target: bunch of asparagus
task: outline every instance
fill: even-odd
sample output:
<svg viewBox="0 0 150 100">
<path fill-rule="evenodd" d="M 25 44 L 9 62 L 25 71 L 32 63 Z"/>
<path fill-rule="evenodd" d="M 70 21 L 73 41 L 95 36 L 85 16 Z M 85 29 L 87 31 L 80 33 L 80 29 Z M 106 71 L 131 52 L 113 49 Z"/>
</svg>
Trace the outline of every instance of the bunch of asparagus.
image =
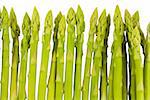
<svg viewBox="0 0 150 100">
<path fill-rule="evenodd" d="M 149 48 L 150 44 L 150 24 L 148 24 L 147 29 L 147 34 L 146 39 L 140 26 L 139 18 L 139 14 L 137 10 L 132 17 L 128 10 L 125 10 L 124 22 L 123 20 L 119 6 L 117 5 L 114 13 L 113 20 L 114 25 L 113 40 L 114 40 L 111 49 L 112 54 L 111 57 L 111 62 L 109 75 L 107 76 L 109 67 L 107 64 L 108 61 L 107 56 L 108 39 L 111 19 L 110 14 L 107 14 L 105 9 L 104 9 L 98 19 L 98 10 L 99 9 L 95 8 L 92 15 L 90 19 L 90 27 L 88 35 L 87 48 L 86 52 L 83 49 L 84 37 L 87 33 L 84 33 L 85 29 L 84 13 L 79 5 L 76 12 L 73 8 L 69 9 L 66 17 L 60 11 L 53 22 L 53 15 L 51 10 L 49 10 L 46 16 L 44 24 L 44 30 L 42 38 L 42 52 L 40 69 L 39 76 L 38 89 L 36 89 L 37 69 L 38 46 L 40 25 L 40 17 L 37 9 L 35 6 L 32 15 L 32 20 L 27 13 L 25 13 L 22 24 L 21 32 L 19 26 L 17 23 L 17 18 L 13 8 L 11 10 L 9 15 L 5 7 L 3 7 L 2 13 L 0 10 L 0 31 L 2 31 L 2 50 L 1 81 L 1 85 L 0 100 L 23 100 L 27 99 L 32 100 L 46 100 L 44 99 L 53 100 L 74 100 L 118 100 L 150 100 L 150 60 L 149 62 L 150 50 Z M 13 41 L 12 46 L 11 69 L 10 68 L 10 46 L 9 27 L 11 30 L 11 36 Z M 85 66 L 82 66 L 84 57 L 83 56 L 84 51 L 86 54 L 85 61 Z M 21 47 L 20 44 L 20 32 L 23 37 L 21 41 Z M 51 48 L 51 38 L 53 41 L 53 48 Z M 144 55 L 144 65 L 142 62 L 142 55 Z M 52 58 L 49 56 L 52 49 Z M 50 63 L 50 74 L 48 72 L 49 65 Z M 84 73 L 82 73 L 82 67 L 84 67 Z M 29 61 L 28 59 L 28 55 L 30 52 Z M 29 67 L 29 73 L 26 72 Z M 36 90 L 38 94 L 36 99 Z M 82 82 L 82 74 L 84 75 Z M 9 81 L 9 76 L 11 76 L 10 81 Z M 26 83 L 28 78 L 28 85 Z M 10 82 L 10 91 L 9 88 L 9 83 Z M 64 58 L 66 53 L 66 59 Z M 28 89 L 25 89 L 27 85 Z M 11 75 L 9 74 L 11 70 Z M 65 43 L 67 44 L 65 47 Z"/>
</svg>

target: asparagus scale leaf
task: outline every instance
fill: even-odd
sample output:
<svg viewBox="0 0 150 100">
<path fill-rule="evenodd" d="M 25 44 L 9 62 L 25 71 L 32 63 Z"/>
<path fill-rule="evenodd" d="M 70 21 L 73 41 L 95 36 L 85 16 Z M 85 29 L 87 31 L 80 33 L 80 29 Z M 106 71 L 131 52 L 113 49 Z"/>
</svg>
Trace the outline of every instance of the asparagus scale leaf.
<svg viewBox="0 0 150 100">
<path fill-rule="evenodd" d="M 42 51 L 42 58 L 40 72 L 39 80 L 38 91 L 38 99 L 40 100 L 44 100 L 45 98 L 46 88 L 47 84 L 46 79 L 47 81 L 47 75 L 48 63 L 49 59 L 50 45 L 51 34 L 52 32 L 53 24 L 52 11 L 48 11 L 47 15 L 45 19 L 44 28 L 44 33 L 42 39 L 43 46 Z"/>
<path fill-rule="evenodd" d="M 12 100 L 16 100 L 17 98 L 17 82 L 18 78 L 17 80 L 18 75 L 18 71 L 19 57 L 19 40 L 18 38 L 20 34 L 20 29 L 17 23 L 17 21 L 15 13 L 12 7 L 10 14 L 10 21 L 11 33 L 13 40 L 12 56 L 12 62 L 11 73 L 11 77 L 10 92 L 10 99 Z"/>
<path fill-rule="evenodd" d="M 26 76 L 27 68 L 28 54 L 28 50 L 30 46 L 29 41 L 30 43 L 30 38 L 31 26 L 31 22 L 30 18 L 26 12 L 23 19 L 22 28 L 22 30 L 23 38 L 21 42 L 21 62 L 20 67 L 19 82 L 18 97 L 19 100 L 24 100 L 26 97 Z"/>
</svg>

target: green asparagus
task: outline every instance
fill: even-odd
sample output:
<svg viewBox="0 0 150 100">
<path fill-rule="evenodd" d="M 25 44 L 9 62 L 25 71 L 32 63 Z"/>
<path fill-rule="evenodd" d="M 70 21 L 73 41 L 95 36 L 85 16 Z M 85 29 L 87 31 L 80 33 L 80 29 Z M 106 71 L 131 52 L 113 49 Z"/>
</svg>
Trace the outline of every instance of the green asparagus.
<svg viewBox="0 0 150 100">
<path fill-rule="evenodd" d="M 59 23 L 60 21 L 62 16 L 61 11 L 57 16 L 54 22 L 55 23 L 54 32 L 53 38 L 54 44 L 52 54 L 51 67 L 49 79 L 48 84 L 48 100 L 55 100 L 55 83 L 56 73 L 56 69 L 57 65 L 56 67 L 57 61 L 56 57 L 57 53 L 57 48 L 58 42 L 57 38 Z"/>
<path fill-rule="evenodd" d="M 76 25 L 75 13 L 73 9 L 74 8 L 70 8 L 67 15 L 67 20 L 68 26 L 67 30 L 68 34 L 67 39 L 67 49 L 66 64 L 66 71 L 65 82 L 65 86 L 64 99 L 67 100 L 71 100 L 72 98 L 72 78 L 73 74 L 71 73 L 73 73 L 73 69 L 74 55 L 74 48 L 75 44 L 74 46 L 75 42 L 74 44 L 75 36 L 75 23 Z"/>
<path fill-rule="evenodd" d="M 143 78 L 143 67 L 141 59 L 140 50 L 141 39 L 141 35 L 139 29 L 139 28 L 137 25 L 134 29 L 132 19 L 128 11 L 126 9 L 125 16 L 126 25 L 128 28 L 127 32 L 128 38 L 128 39 L 130 46 L 130 53 L 132 54 L 132 58 L 134 66 L 131 66 L 131 69 L 132 67 L 135 69 L 133 69 L 135 73 L 135 89 L 134 91 L 131 87 L 132 91 L 131 89 L 131 95 L 136 89 L 135 96 L 136 100 L 144 100 L 144 93 Z M 132 74 L 132 69 L 131 70 L 131 76 Z"/>
<path fill-rule="evenodd" d="M 42 58 L 40 72 L 39 82 L 38 89 L 38 100 L 43 100 L 45 99 L 46 87 L 47 83 L 46 85 L 47 74 L 48 64 L 49 59 L 50 45 L 51 33 L 52 35 L 53 22 L 52 11 L 50 10 L 47 15 L 45 19 L 44 29 L 44 33 L 42 39 L 43 46 L 42 51 Z"/>
<path fill-rule="evenodd" d="M 9 42 L 10 44 L 9 35 L 9 18 L 8 13 L 5 7 L 3 7 L 1 18 L 2 18 L 2 65 L 1 80 L 1 99 L 3 100 L 7 100 L 8 98 L 8 92 L 9 76 L 9 65 L 10 67 L 9 62 Z"/>
<path fill-rule="evenodd" d="M 107 25 L 107 21 L 106 10 L 104 10 L 101 15 L 99 19 L 97 30 L 96 35 L 97 35 L 96 40 L 94 44 L 94 52 L 93 65 L 92 70 L 91 85 L 91 97 L 90 95 L 91 100 L 96 100 L 98 99 L 98 95 L 99 87 L 98 89 L 99 75 L 101 78 L 102 66 L 102 61 L 103 63 L 102 58 L 102 54 L 104 46 L 104 41 L 106 33 Z"/>
<path fill-rule="evenodd" d="M 144 89 L 145 97 L 144 95 L 145 99 L 145 100 L 149 100 L 150 98 L 150 94 L 149 96 L 150 92 L 150 79 L 149 81 L 150 77 L 150 72 L 149 74 L 150 70 L 150 60 L 149 62 L 150 57 L 149 59 L 150 51 L 149 47 L 150 45 L 150 22 L 147 27 L 147 32 L 146 43 L 145 54 L 144 67 L 144 78 L 145 76 L 144 81 L 144 87 L 145 91 Z"/>
<path fill-rule="evenodd" d="M 85 25 L 84 16 L 83 12 L 80 6 L 78 4 L 78 6 L 76 14 L 76 19 L 77 23 L 76 21 L 77 32 L 76 43 L 75 42 L 76 51 L 75 66 L 75 75 L 74 82 L 75 80 L 74 89 L 74 95 L 73 99 L 76 100 L 80 100 L 81 96 L 81 76 L 82 62 L 82 58 L 83 52 L 82 48 L 84 39 L 84 35 L 83 33 L 85 29 Z"/>
<path fill-rule="evenodd" d="M 94 47 L 93 48 L 94 40 L 94 35 L 97 31 L 97 24 L 98 16 L 98 12 L 97 8 L 96 8 L 93 13 L 90 19 L 90 27 L 88 40 L 87 47 L 86 61 L 85 65 L 84 76 L 83 83 L 82 98 L 84 100 L 88 100 L 89 89 L 90 75 L 91 63 L 92 59 L 92 55 Z"/>
<path fill-rule="evenodd" d="M 122 48 L 123 41 L 124 29 L 124 24 L 122 20 L 121 13 L 118 5 L 117 4 L 115 11 L 114 18 L 113 18 L 115 30 L 114 31 L 114 38 L 113 47 L 114 45 L 113 50 L 114 50 L 113 53 L 114 53 L 113 56 L 114 56 L 113 61 L 113 92 L 114 100 L 122 100 L 122 83 L 123 85 L 122 80 L 123 76 L 122 75 L 123 66 L 122 55 L 123 57 Z"/>
<path fill-rule="evenodd" d="M 65 34 L 66 24 L 65 20 L 65 16 L 62 16 L 62 17 L 59 23 L 58 34 L 58 41 L 57 56 L 57 65 L 56 80 L 56 100 L 62 100 L 63 92 L 63 76 L 64 62 L 64 48 Z"/>
<path fill-rule="evenodd" d="M 37 53 L 38 43 L 39 37 L 38 32 L 39 34 L 40 23 L 39 14 L 35 6 L 33 13 L 31 23 L 31 34 L 32 32 L 30 43 L 30 63 L 29 68 L 28 83 L 28 99 L 31 100 L 35 100 L 35 91 L 36 87 L 35 89 L 36 81 L 36 74 L 37 58 Z"/>
<path fill-rule="evenodd" d="M 27 13 L 26 13 L 23 19 L 22 29 L 23 37 L 21 44 L 21 61 L 20 70 L 19 79 L 19 83 L 18 98 L 20 100 L 24 100 L 26 97 L 26 74 L 27 68 L 28 54 L 28 50 L 30 46 L 29 44 L 30 40 L 31 25 L 31 21 Z"/>
<path fill-rule="evenodd" d="M 102 68 L 101 83 L 101 87 L 100 85 L 101 89 L 101 100 L 107 100 L 107 50 L 108 44 L 107 44 L 109 32 L 110 24 L 110 15 L 108 15 L 107 18 L 107 27 L 106 31 L 105 35 L 106 33 L 104 41 L 104 45 L 102 53 Z"/>
<path fill-rule="evenodd" d="M 20 29 L 17 23 L 17 21 L 15 13 L 12 7 L 10 14 L 10 21 L 11 33 L 13 40 L 12 56 L 12 62 L 11 73 L 11 77 L 10 92 L 10 100 L 17 100 L 17 82 L 18 78 L 17 80 L 18 75 L 18 71 L 19 57 L 19 40 L 18 38 L 20 34 Z"/>
<path fill-rule="evenodd" d="M 94 40 L 94 33 L 95 35 L 97 28 L 96 30 L 97 26 L 98 15 L 98 11 L 97 8 L 96 8 L 93 13 L 90 20 L 90 27 L 88 40 L 87 47 L 86 61 L 85 66 L 84 75 L 83 84 L 83 88 L 82 92 L 83 96 L 82 95 L 83 100 L 88 100 L 89 88 L 90 78 L 90 74 L 91 70 L 90 72 L 91 67 L 92 55 L 92 54 L 94 47 L 93 48 Z"/>
</svg>

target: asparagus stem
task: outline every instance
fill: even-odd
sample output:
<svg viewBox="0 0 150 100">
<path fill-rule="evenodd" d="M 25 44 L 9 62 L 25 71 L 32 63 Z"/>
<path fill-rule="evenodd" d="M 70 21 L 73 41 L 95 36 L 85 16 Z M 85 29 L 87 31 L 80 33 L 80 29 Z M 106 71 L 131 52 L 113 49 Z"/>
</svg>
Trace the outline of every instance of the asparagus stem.
<svg viewBox="0 0 150 100">
<path fill-rule="evenodd" d="M 26 13 L 23 19 L 22 30 L 23 34 L 23 38 L 21 44 L 21 61 L 20 70 L 19 79 L 19 83 L 18 98 L 20 100 L 24 100 L 26 97 L 26 87 L 25 89 L 26 83 L 26 74 L 27 68 L 28 54 L 28 50 L 30 46 L 29 44 L 30 40 L 31 25 L 31 21 L 27 13 Z"/>
<path fill-rule="evenodd" d="M 9 76 L 9 65 L 10 67 L 9 62 L 9 42 L 10 44 L 9 35 L 9 18 L 8 13 L 5 7 L 3 7 L 1 18 L 2 18 L 2 41 L 3 39 L 2 44 L 2 65 L 1 80 L 1 99 L 3 100 L 7 100 L 8 98 L 8 92 Z"/>
<path fill-rule="evenodd" d="M 75 34 L 75 23 L 76 25 L 75 13 L 73 9 L 74 8 L 70 8 L 67 15 L 67 21 L 68 25 L 67 32 L 68 30 L 67 45 L 67 52 L 66 65 L 66 69 L 65 84 L 65 88 L 64 99 L 67 100 L 71 100 L 72 98 L 72 79 L 73 75 L 72 73 L 73 69 L 74 53 L 74 48 L 75 44 L 74 46 Z"/>
<path fill-rule="evenodd" d="M 144 67 L 144 79 L 145 77 L 144 82 L 144 89 L 145 97 L 144 95 L 145 99 L 145 100 L 149 100 L 150 98 L 150 94 L 149 96 L 150 92 L 150 84 L 149 86 L 150 82 L 150 79 L 149 81 L 150 75 L 149 71 L 150 73 L 150 63 L 149 59 L 150 49 L 149 50 L 150 42 L 150 22 L 147 27 L 147 32 L 146 43 L 145 54 Z"/>
<path fill-rule="evenodd" d="M 114 52 L 113 50 L 114 55 L 112 56 L 114 56 L 113 61 L 113 92 L 114 100 L 122 100 L 122 83 L 123 85 L 122 80 L 123 76 L 122 75 L 123 66 L 122 57 L 123 56 L 122 49 L 123 38 L 124 30 L 124 24 L 122 20 L 121 13 L 118 5 L 117 5 L 115 10 L 114 19 L 113 18 L 115 28 L 114 33 L 114 39 L 113 46 L 114 46 L 113 48 Z"/>
<path fill-rule="evenodd" d="M 126 39 L 124 35 L 124 37 L 122 47 L 122 51 L 123 55 L 122 58 L 123 67 L 122 72 L 123 76 L 122 81 L 123 86 L 122 89 L 123 87 L 122 92 L 122 98 L 123 100 L 127 100 L 127 60 L 126 47 Z"/>
<path fill-rule="evenodd" d="M 94 40 L 94 35 L 97 31 L 97 24 L 98 16 L 98 12 L 97 8 L 96 8 L 93 13 L 90 19 L 90 27 L 88 40 L 87 47 L 86 61 L 85 65 L 84 76 L 83 83 L 82 98 L 84 100 L 88 100 L 89 88 L 90 77 L 90 73 L 91 71 L 90 70 L 91 68 L 92 54 L 94 47 L 93 48 Z"/>
<path fill-rule="evenodd" d="M 55 85 L 56 71 L 57 65 L 56 67 L 57 61 L 56 57 L 57 53 L 57 47 L 58 43 L 57 36 L 59 24 L 60 21 L 62 16 L 61 11 L 57 16 L 54 22 L 55 23 L 54 32 L 53 38 L 54 44 L 52 54 L 51 67 L 50 74 L 48 82 L 48 97 L 47 95 L 48 99 L 49 100 L 55 100 Z"/>
<path fill-rule="evenodd" d="M 73 99 L 76 100 L 80 100 L 81 96 L 81 78 L 82 62 L 82 58 L 83 52 L 82 48 L 84 39 L 84 35 L 83 33 L 85 29 L 85 25 L 84 16 L 83 12 L 80 6 L 78 6 L 76 14 L 76 19 L 77 23 L 76 21 L 77 32 L 76 45 L 75 43 L 76 48 L 76 52 L 75 67 L 75 81 L 74 79 L 75 83 L 74 90 L 74 95 Z"/>
<path fill-rule="evenodd" d="M 36 74 L 37 58 L 37 52 L 38 44 L 39 36 L 38 36 L 40 25 L 40 21 L 38 12 L 35 6 L 33 13 L 31 23 L 31 32 L 32 32 L 30 44 L 30 62 L 29 69 L 28 88 L 28 99 L 31 100 L 35 100 L 35 92 L 36 90 L 35 91 L 36 87 L 35 89 L 36 83 Z"/>
<path fill-rule="evenodd" d="M 130 87 L 130 93 L 129 98 L 133 100 L 136 100 L 136 93 L 135 88 L 136 90 L 135 76 L 135 69 L 134 65 L 135 67 L 133 59 L 133 55 L 131 51 L 131 44 L 128 37 L 128 33 L 131 34 L 132 29 L 133 31 L 133 26 L 131 21 L 131 17 L 130 13 L 126 10 L 125 11 L 125 20 L 126 24 L 125 22 L 126 26 L 127 30 L 126 29 L 127 33 L 126 31 L 127 35 L 127 36 L 129 48 L 128 51 L 129 49 L 129 67 L 131 75 L 130 76 L 130 82 L 131 80 Z"/>
<path fill-rule="evenodd" d="M 107 44 L 109 32 L 110 24 L 110 15 L 108 15 L 107 18 L 107 27 L 106 31 L 105 35 L 106 33 L 104 40 L 104 46 L 102 52 L 102 70 L 101 83 L 101 87 L 100 85 L 101 89 L 101 100 L 107 100 L 107 50 L 108 44 Z"/>
<path fill-rule="evenodd" d="M 50 46 L 50 42 L 52 30 L 53 24 L 52 12 L 50 9 L 50 12 L 49 10 L 45 19 L 44 28 L 44 33 L 42 39 L 43 46 L 42 51 L 42 58 L 40 72 L 39 80 L 38 91 L 38 100 L 44 100 L 45 98 L 46 89 L 47 83 L 46 85 L 47 74 L 48 64 L 49 58 Z"/>
<path fill-rule="evenodd" d="M 12 56 L 12 62 L 11 73 L 11 77 L 10 92 L 10 100 L 16 100 L 17 98 L 17 82 L 18 78 L 17 80 L 18 75 L 18 71 L 19 57 L 19 40 L 18 38 L 20 34 L 20 30 L 18 25 L 17 22 L 16 16 L 14 11 L 12 7 L 10 14 L 10 22 L 11 32 L 13 40 Z"/>
<path fill-rule="evenodd" d="M 99 88 L 98 90 L 99 75 L 101 78 L 102 68 L 102 62 L 103 62 L 102 58 L 102 54 L 104 46 L 104 41 L 106 33 L 107 25 L 107 21 L 106 10 L 104 10 L 101 15 L 99 19 L 98 28 L 97 26 L 97 31 L 96 36 L 97 34 L 96 40 L 94 46 L 94 56 L 93 60 L 94 58 L 92 72 L 91 87 L 91 97 L 90 95 L 91 100 L 97 100 L 98 98 L 98 94 Z"/>
<path fill-rule="evenodd" d="M 66 25 L 65 18 L 63 15 L 59 23 L 58 34 L 58 41 L 57 56 L 57 65 L 56 80 L 56 100 L 62 100 L 63 92 L 63 76 L 64 62 L 64 47 L 65 33 Z"/>
<path fill-rule="evenodd" d="M 113 51 L 114 48 L 112 44 L 111 51 L 112 55 L 111 60 L 110 70 L 109 74 L 108 83 L 108 100 L 114 100 L 113 89 L 113 68 L 114 70 L 113 66 L 113 61 L 114 63 L 113 59 L 114 61 L 114 55 L 113 53 L 114 49 Z"/>
</svg>

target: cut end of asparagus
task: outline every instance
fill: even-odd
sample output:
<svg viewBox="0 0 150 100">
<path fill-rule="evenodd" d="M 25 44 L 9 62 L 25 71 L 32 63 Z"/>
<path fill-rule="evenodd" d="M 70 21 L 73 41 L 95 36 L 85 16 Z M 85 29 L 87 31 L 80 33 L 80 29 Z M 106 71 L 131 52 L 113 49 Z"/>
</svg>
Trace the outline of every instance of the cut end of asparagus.
<svg viewBox="0 0 150 100">
<path fill-rule="evenodd" d="M 76 17 L 75 19 L 76 15 L 75 17 L 75 12 L 73 8 L 71 7 L 68 12 L 67 17 L 67 23 L 71 23 L 73 25 L 77 24 L 76 23 Z"/>
<path fill-rule="evenodd" d="M 31 21 L 29 16 L 26 12 L 23 19 L 22 29 L 23 35 L 29 40 L 30 39 L 31 25 Z"/>
<path fill-rule="evenodd" d="M 2 20 L 2 28 L 9 27 L 9 18 L 7 10 L 4 5 L 1 16 Z"/>
<path fill-rule="evenodd" d="M 32 22 L 31 20 L 32 30 L 34 31 L 37 30 L 35 31 L 39 31 L 40 25 L 40 19 L 38 11 L 36 7 L 35 6 L 33 11 L 32 18 Z"/>
<path fill-rule="evenodd" d="M 84 32 L 85 28 L 85 24 L 83 11 L 82 10 L 80 6 L 78 4 L 77 12 L 76 13 L 76 17 L 77 25 L 80 29 L 81 33 Z"/>
<path fill-rule="evenodd" d="M 12 33 L 12 38 L 15 38 L 19 36 L 20 34 L 20 29 L 17 23 L 17 20 L 16 15 L 13 8 L 11 8 L 10 15 L 10 25 L 12 31 L 14 31 L 10 33 Z"/>
<path fill-rule="evenodd" d="M 53 24 L 53 19 L 52 12 L 53 11 L 49 10 L 46 16 L 44 26 L 45 27 L 44 30 L 45 32 L 47 28 L 49 31 L 49 29 L 52 30 Z M 48 33 L 49 33 L 49 32 L 48 31 Z"/>
</svg>

